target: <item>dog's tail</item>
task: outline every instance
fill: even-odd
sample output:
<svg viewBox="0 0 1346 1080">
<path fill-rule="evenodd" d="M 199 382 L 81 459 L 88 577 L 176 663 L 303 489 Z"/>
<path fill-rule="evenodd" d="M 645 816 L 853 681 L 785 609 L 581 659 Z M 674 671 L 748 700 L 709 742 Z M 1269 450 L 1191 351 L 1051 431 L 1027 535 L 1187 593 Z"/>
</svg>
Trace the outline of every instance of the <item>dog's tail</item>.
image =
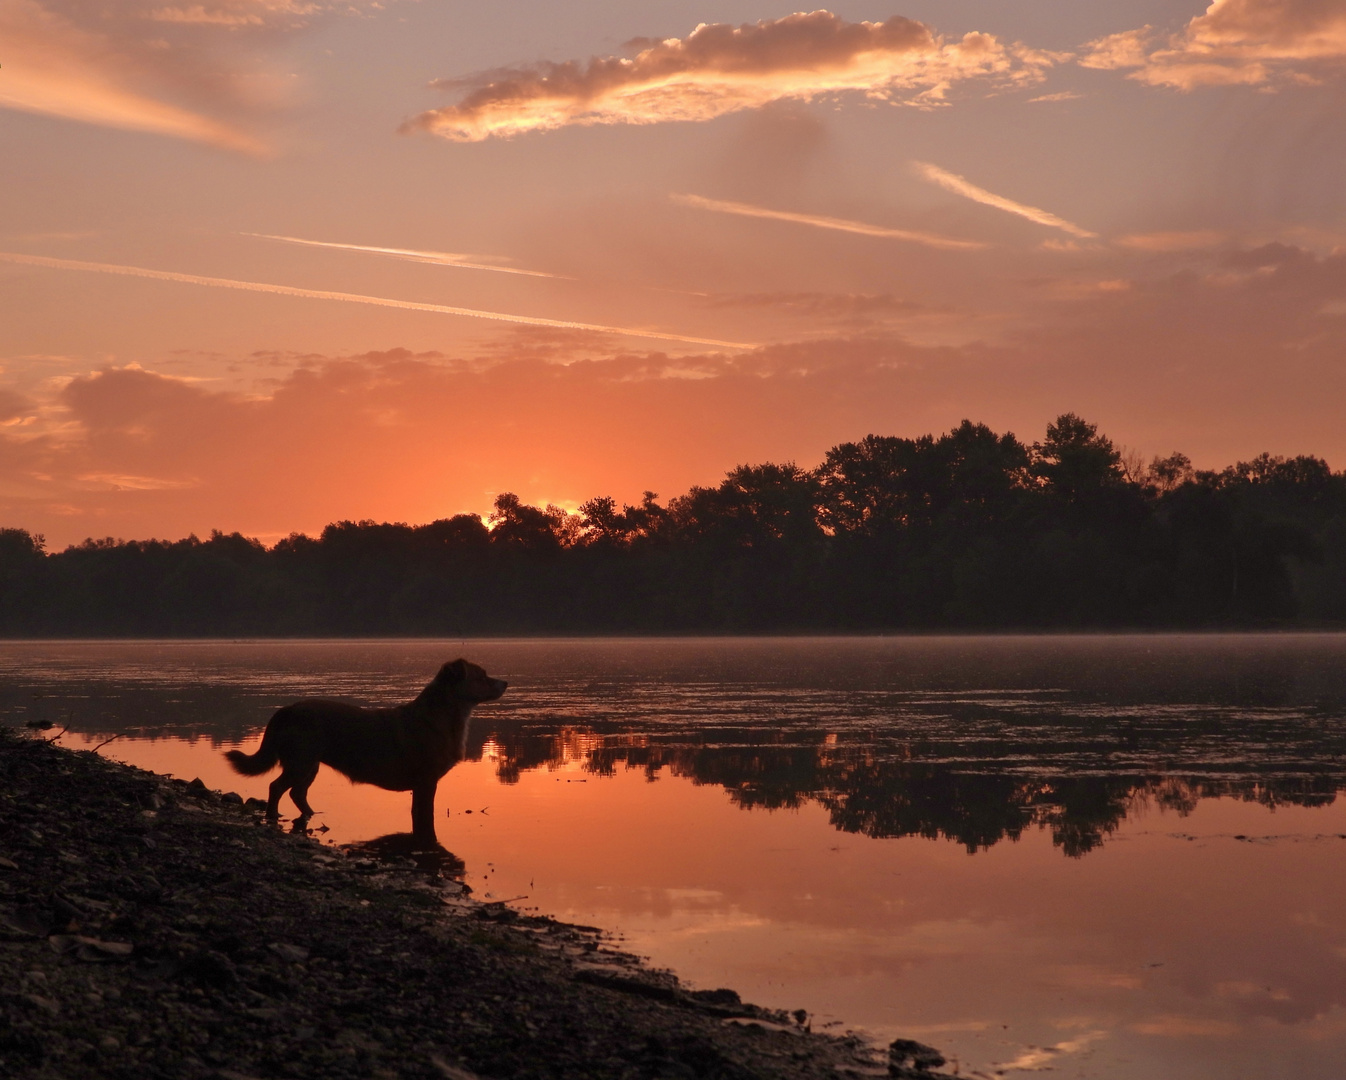
<svg viewBox="0 0 1346 1080">
<path fill-rule="evenodd" d="M 256 776 L 267 772 L 279 762 L 279 755 L 275 747 L 270 725 L 269 724 L 258 751 L 250 755 L 236 749 L 226 752 L 225 756 L 235 771 L 246 776 Z"/>
</svg>

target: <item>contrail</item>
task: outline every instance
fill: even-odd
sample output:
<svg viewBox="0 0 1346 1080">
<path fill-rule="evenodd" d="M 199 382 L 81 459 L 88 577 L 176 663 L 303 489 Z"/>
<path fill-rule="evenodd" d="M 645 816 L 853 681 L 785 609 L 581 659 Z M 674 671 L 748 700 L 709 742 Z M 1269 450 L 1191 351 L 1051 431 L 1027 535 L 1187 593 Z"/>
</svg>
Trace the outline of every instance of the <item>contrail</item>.
<svg viewBox="0 0 1346 1080">
<path fill-rule="evenodd" d="M 547 278 L 559 278 L 564 276 L 545 272 L 469 261 L 469 256 L 452 253 L 318 241 L 281 235 L 241 233 L 246 236 L 302 245 L 378 254 L 410 261 L 439 265 Z"/>
<path fill-rule="evenodd" d="M 1097 235 L 1042 209 L 1018 203 L 972 184 L 963 177 L 926 162 L 912 162 L 913 168 L 919 175 L 949 191 L 977 202 L 997 208 L 1043 225 L 1060 229 L 1079 238 L 1095 238 Z"/>
<path fill-rule="evenodd" d="M 662 332 L 496 312 L 333 291 L 308 289 L 267 283 L 251 282 L 120 265 L 80 261 L 5 252 L 0 252 L 0 261 L 52 268 L 95 272 L 315 299 L 331 300 L 545 327 L 582 330 L 743 350 L 758 348 L 757 344 L 724 341 Z"/>
<path fill-rule="evenodd" d="M 967 250 L 985 248 L 984 243 L 954 239 L 933 234 L 889 228 L 845 219 L 775 210 L 742 203 L 712 199 L 690 194 L 671 194 L 673 201 L 685 205 L 708 210 L 745 216 L 772 219 L 870 236 L 903 240 L 938 248 Z"/>
</svg>

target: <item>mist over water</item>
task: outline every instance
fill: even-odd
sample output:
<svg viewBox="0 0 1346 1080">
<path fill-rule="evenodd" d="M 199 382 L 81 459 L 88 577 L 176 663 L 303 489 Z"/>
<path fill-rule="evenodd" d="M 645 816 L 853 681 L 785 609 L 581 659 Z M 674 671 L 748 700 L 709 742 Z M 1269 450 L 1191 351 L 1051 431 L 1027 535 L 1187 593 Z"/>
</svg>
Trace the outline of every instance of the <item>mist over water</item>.
<svg viewBox="0 0 1346 1080">
<path fill-rule="evenodd" d="M 1186 808 L 1202 797 L 1231 795 L 1269 805 L 1331 803 L 1346 773 L 1346 635 L 1184 635 L 1152 636 L 551 640 L 458 642 L 390 641 L 8 644 L 0 652 L 0 707 L 9 721 L 46 720 L 77 733 L 237 743 L 257 734 L 276 707 L 301 696 L 336 697 L 383 705 L 410 699 L 442 660 L 463 651 L 512 682 L 505 700 L 478 711 L 472 730 L 473 757 L 485 747 L 501 781 L 571 761 L 600 776 L 625 768 L 660 771 L 725 788 L 739 807 L 790 808 L 811 800 L 826 807 L 836 828 L 871 836 L 944 835 L 975 850 L 1044 823 L 1068 855 L 1086 852 L 1119 823 L 1137 798 Z"/>
<path fill-rule="evenodd" d="M 621 931 L 632 945 L 701 985 L 732 985 L 765 1004 L 809 1008 L 818 1021 L 924 1038 L 956 1054 L 967 1074 L 1057 1066 L 1087 1077 L 1327 1076 L 1346 1066 L 1346 817 L 1336 793 L 1346 786 L 1346 635 L 1117 636 L 724 639 L 6 643 L 0 647 L 0 722 L 52 721 L 75 748 L 118 735 L 101 753 L 252 796 L 267 784 L 229 774 L 219 750 L 254 741 L 275 707 L 305 695 L 387 704 L 412 698 L 442 661 L 463 655 L 511 683 L 505 698 L 474 714 L 470 756 L 440 784 L 440 838 L 464 860 L 479 895 L 527 898 L 542 910 Z M 352 786 L 325 769 L 311 796 L 334 841 L 363 840 L 409 827 L 409 796 Z"/>
</svg>

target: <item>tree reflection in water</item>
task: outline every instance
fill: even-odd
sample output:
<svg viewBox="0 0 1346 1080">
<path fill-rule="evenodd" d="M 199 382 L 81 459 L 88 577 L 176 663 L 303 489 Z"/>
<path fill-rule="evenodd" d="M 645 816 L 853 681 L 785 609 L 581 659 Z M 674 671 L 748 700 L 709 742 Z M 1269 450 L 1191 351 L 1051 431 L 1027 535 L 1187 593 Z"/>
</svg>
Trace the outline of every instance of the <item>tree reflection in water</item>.
<svg viewBox="0 0 1346 1080">
<path fill-rule="evenodd" d="M 878 838 L 913 836 L 949 839 L 976 853 L 1040 827 L 1072 858 L 1096 849 L 1127 818 L 1154 807 L 1185 812 L 1207 797 L 1232 796 L 1269 806 L 1330 804 L 1346 783 L 1346 634 L 861 638 L 503 640 L 487 642 L 10 642 L 0 653 L 0 723 L 48 722 L 94 740 L 116 735 L 233 745 L 255 738 L 276 706 L 302 696 L 335 696 L 374 704 L 400 700 L 450 653 L 471 655 L 508 675 L 514 688 L 499 709 L 476 719 L 469 754 L 488 758 L 505 784 L 534 769 L 578 769 L 599 777 L 630 768 L 720 787 L 745 811 L 822 805 L 837 829 Z"/>
<path fill-rule="evenodd" d="M 609 741 L 597 732 L 566 728 L 553 733 L 530 730 L 496 730 L 483 745 L 503 783 L 515 783 L 524 771 L 575 763 L 591 774 L 608 776 L 620 768 L 642 769 L 653 782 L 663 770 L 701 785 L 721 785 L 734 804 L 746 810 L 794 809 L 813 802 L 825 807 L 835 828 L 876 838 L 917 836 L 957 841 L 973 854 L 1004 840 L 1016 840 L 1029 828 L 1045 828 L 1065 855 L 1077 858 L 1098 847 L 1127 817 L 1154 807 L 1186 814 L 1203 798 L 1230 796 L 1272 807 L 1279 805 L 1323 806 L 1332 803 L 1346 782 L 1339 768 L 1303 763 L 1302 771 L 1288 775 L 1221 775 L 1208 763 L 1207 775 L 1109 772 L 1101 760 L 1068 771 L 1017 757 L 955 762 L 922 759 L 912 747 L 886 748 L 873 742 L 851 745 L 823 738 L 813 745 L 762 742 L 755 745 L 665 745 L 615 732 Z M 576 744 L 589 747 L 577 756 Z"/>
</svg>

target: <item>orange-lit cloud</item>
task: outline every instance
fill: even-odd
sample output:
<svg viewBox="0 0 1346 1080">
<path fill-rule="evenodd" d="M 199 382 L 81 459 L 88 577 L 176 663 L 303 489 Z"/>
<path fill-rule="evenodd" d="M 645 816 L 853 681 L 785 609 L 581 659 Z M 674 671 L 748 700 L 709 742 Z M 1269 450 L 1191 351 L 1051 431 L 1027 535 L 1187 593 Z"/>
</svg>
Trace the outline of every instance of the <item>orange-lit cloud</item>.
<svg viewBox="0 0 1346 1080">
<path fill-rule="evenodd" d="M 1190 90 L 1200 86 L 1247 84 L 1260 85 L 1283 79 L 1312 83 L 1324 74 L 1339 74 L 1346 69 L 1346 7 L 1335 0 L 1213 0 L 1205 13 L 1190 20 L 1183 30 L 1158 43 L 1150 25 L 1091 41 L 1080 62 L 1083 66 L 1104 69 L 1135 69 L 1128 77 L 1150 84 Z"/>
<path fill-rule="evenodd" d="M 303 298 L 353 303 L 543 327 L 589 331 L 734 349 L 748 349 L 756 347 L 749 343 L 731 342 L 640 328 L 626 328 L 445 305 L 433 304 L 334 291 L 309 289 L 270 283 L 244 281 L 114 264 L 108 264 L 4 252 L 0 252 L 0 261 L 57 269 L 102 273 Z"/>
<path fill-rule="evenodd" d="M 0 0 L 0 39 L 6 47 L 0 74 L 0 106 L 111 127 L 148 132 L 193 140 L 254 154 L 263 151 L 262 142 L 244 132 L 196 111 L 154 98 L 138 89 L 133 67 L 106 37 L 88 32 L 31 0 Z"/>
<path fill-rule="evenodd" d="M 1058 57 L 1016 44 L 1007 45 L 989 34 L 971 33 L 951 43 L 918 22 L 895 16 L 882 23 L 848 21 L 822 10 L 744 25 L 702 24 L 685 38 L 648 42 L 634 58 L 607 57 L 507 70 L 479 80 L 440 80 L 440 88 L 469 91 L 457 104 L 421 114 L 403 128 L 428 130 L 451 140 L 469 142 L 578 124 L 650 124 L 671 121 L 702 121 L 784 100 L 806 101 L 829 95 L 856 93 L 879 102 L 941 103 L 955 84 L 978 78 L 998 86 L 1033 84 Z"/>
<path fill-rule="evenodd" d="M 254 155 L 265 153 L 266 145 L 245 122 L 261 107 L 276 104 L 286 80 L 265 63 L 266 48 L 326 11 L 352 10 L 364 2 L 338 4 L 335 0 L 212 0 L 206 3 L 157 0 L 0 0 L 0 40 L 6 48 L 0 73 L 0 106 L 104 126 L 188 139 Z M 240 49 L 243 33 L 251 52 Z"/>
<path fill-rule="evenodd" d="M 984 248 L 984 243 L 962 240 L 916 231 L 897 229 L 844 219 L 777 210 L 737 202 L 711 199 L 691 194 L 672 194 L 671 199 L 680 204 L 710 211 L 776 220 L 875 237 L 902 240 L 936 248 L 969 250 Z"/>
<path fill-rule="evenodd" d="M 709 298 L 707 302 L 716 307 L 772 308 L 809 315 L 818 315 L 827 318 L 845 318 L 878 314 L 892 314 L 907 315 L 928 310 L 924 305 L 887 294 L 874 294 L 802 292 L 778 292 L 719 295 Z"/>
<path fill-rule="evenodd" d="M 1059 229 L 1079 238 L 1092 238 L 1098 235 L 1042 209 L 1014 201 L 986 190 L 973 184 L 961 176 L 947 171 L 933 164 L 922 162 L 912 162 L 917 174 L 947 190 L 972 200 L 1025 218 L 1036 223 Z"/>
<path fill-rule="evenodd" d="M 1168 252 L 1207 249 L 1218 246 L 1225 238 L 1221 232 L 1210 230 L 1194 230 L 1192 231 L 1174 231 L 1127 235 L 1117 238 L 1114 242 L 1120 246 L 1149 252 Z"/>
<path fill-rule="evenodd" d="M 870 433 L 913 435 L 948 429 L 966 416 L 1032 440 L 1059 411 L 1077 410 L 1115 439 L 1151 452 L 1184 451 L 1205 468 L 1261 453 L 1320 453 L 1337 469 L 1346 463 L 1339 404 L 1346 394 L 1346 319 L 1321 313 L 1326 304 L 1346 299 L 1346 255 L 1319 257 L 1282 245 L 1218 256 L 1194 271 L 1191 254 L 1175 255 L 1170 269 L 1120 288 L 1040 288 L 1020 305 L 1031 316 L 1000 344 L 921 345 L 872 327 L 739 353 L 707 351 L 687 356 L 626 352 L 580 332 L 535 326 L 513 328 L 490 356 L 453 357 L 400 350 L 352 357 L 277 355 L 253 359 L 266 378 L 236 390 L 221 382 L 192 382 L 127 365 L 89 373 L 89 364 L 64 363 L 61 377 L 19 386 L 6 372 L 4 406 L 16 426 L 0 426 L 0 521 L 46 532 L 55 545 L 108 534 L 139 537 L 236 528 L 273 537 L 341 518 L 424 521 L 449 513 L 488 511 L 495 492 L 513 490 L 529 501 L 577 502 L 602 493 L 633 503 L 647 487 L 668 498 L 746 461 L 818 462 L 829 446 Z M 794 310 L 860 308 L 899 311 L 905 305 L 890 298 L 764 294 L 724 300 Z M 553 337 L 568 363 L 556 363 L 545 346 Z"/>
<path fill-rule="evenodd" d="M 420 263 L 548 278 L 554 278 L 563 276 L 545 272 L 505 266 L 493 261 L 481 261 L 495 257 L 421 250 L 359 245 L 334 242 L 327 242 L 280 235 L 244 233 L 249 236 L 300 245 L 381 255 Z"/>
</svg>

